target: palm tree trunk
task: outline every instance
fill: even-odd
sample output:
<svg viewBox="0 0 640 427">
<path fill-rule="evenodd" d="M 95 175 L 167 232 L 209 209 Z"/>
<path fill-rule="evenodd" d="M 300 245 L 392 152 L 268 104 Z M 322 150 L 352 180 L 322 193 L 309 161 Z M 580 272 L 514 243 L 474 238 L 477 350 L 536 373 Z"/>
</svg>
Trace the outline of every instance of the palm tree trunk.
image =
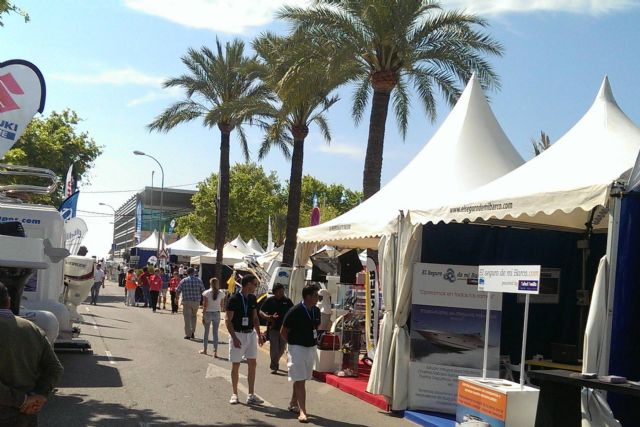
<svg viewBox="0 0 640 427">
<path fill-rule="evenodd" d="M 308 133 L 308 128 L 305 127 L 301 129 L 292 129 L 292 133 L 294 137 L 294 144 L 291 163 L 291 171 L 290 175 L 288 201 L 285 243 L 283 253 L 283 263 L 289 266 L 293 266 L 300 215 L 301 191 L 303 168 L 304 146 L 304 141 Z"/>
<path fill-rule="evenodd" d="M 383 153 L 385 130 L 389 101 L 390 101 L 390 92 L 374 91 L 370 118 L 369 133 L 363 175 L 363 195 L 365 200 L 377 192 L 380 188 Z"/>
<path fill-rule="evenodd" d="M 223 249 L 226 239 L 226 235 L 228 227 L 229 195 L 229 182 L 230 166 L 229 162 L 230 152 L 230 134 L 233 127 L 223 124 L 218 125 L 221 132 L 220 153 L 218 184 L 218 202 L 216 222 L 215 243 L 217 252 L 216 257 L 216 262 L 215 275 L 218 280 L 220 286 L 223 287 L 222 277 L 223 267 Z"/>
</svg>

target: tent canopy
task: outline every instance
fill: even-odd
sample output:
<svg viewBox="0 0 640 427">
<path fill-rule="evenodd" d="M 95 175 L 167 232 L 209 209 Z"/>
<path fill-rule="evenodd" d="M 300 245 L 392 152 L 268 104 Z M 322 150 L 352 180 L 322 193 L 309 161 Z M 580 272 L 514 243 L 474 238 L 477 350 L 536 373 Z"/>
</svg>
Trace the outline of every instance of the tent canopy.
<svg viewBox="0 0 640 427">
<path fill-rule="evenodd" d="M 575 231 L 583 230 L 592 216 L 594 229 L 607 229 L 606 208 L 612 182 L 619 180 L 626 180 L 640 149 L 640 129 L 624 113 L 617 104 L 613 96 L 608 79 L 605 77 L 594 103 L 586 113 L 567 133 L 548 149 L 522 166 L 486 185 L 438 207 L 427 208 L 410 212 L 412 223 L 431 223 L 458 221 L 504 221 L 520 223 L 530 226 L 543 226 Z"/>
<path fill-rule="evenodd" d="M 188 234 L 183 237 L 179 240 L 167 246 L 170 250 L 172 255 L 193 256 L 206 254 L 212 252 L 212 249 L 206 246 L 199 241 L 189 232 Z"/>
<path fill-rule="evenodd" d="M 260 244 L 254 237 L 247 242 L 247 247 L 253 250 L 253 253 L 257 255 L 262 254 L 265 252 L 265 251 Z"/>
<path fill-rule="evenodd" d="M 134 247 L 141 249 L 150 249 L 157 250 L 158 246 L 158 234 L 157 230 L 154 230 L 152 234 L 150 235 L 143 241 Z M 160 247 L 162 247 L 162 240 L 161 243 L 160 241 L 161 245 Z"/>
<path fill-rule="evenodd" d="M 247 243 L 242 239 L 241 235 L 238 235 L 237 237 L 230 242 L 228 243 L 231 245 L 241 252 L 245 255 L 250 255 L 254 254 L 254 250 L 248 247 Z"/>
<path fill-rule="evenodd" d="M 479 187 L 499 177 L 521 165 L 524 161 L 509 141 L 494 115 L 477 79 L 473 76 L 452 111 L 432 138 L 410 163 L 403 170 L 378 192 L 358 206 L 346 213 L 326 223 L 298 230 L 298 242 L 322 242 L 342 247 L 377 248 L 379 236 L 395 231 L 394 220 L 398 215 L 398 211 L 443 204 L 453 196 Z"/>
<path fill-rule="evenodd" d="M 237 249 L 229 242 L 224 245 L 223 250 L 223 264 L 228 265 L 232 265 L 242 261 L 246 255 Z M 195 256 L 191 258 L 191 264 L 216 264 L 216 259 L 217 251 L 213 251 L 204 255 Z"/>
</svg>

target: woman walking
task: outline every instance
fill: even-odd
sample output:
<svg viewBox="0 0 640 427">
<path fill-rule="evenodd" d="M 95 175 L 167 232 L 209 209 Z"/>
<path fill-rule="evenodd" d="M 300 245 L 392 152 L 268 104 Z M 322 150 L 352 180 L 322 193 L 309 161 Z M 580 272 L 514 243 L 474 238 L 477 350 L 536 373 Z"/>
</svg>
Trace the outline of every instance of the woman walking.
<svg viewBox="0 0 640 427">
<path fill-rule="evenodd" d="M 137 285 L 135 280 L 137 279 L 133 268 L 129 268 L 126 274 L 125 282 L 126 296 L 126 306 L 135 306 L 135 293 Z"/>
<path fill-rule="evenodd" d="M 178 271 L 176 270 L 173 275 L 169 282 L 169 289 L 171 300 L 171 304 L 172 314 L 178 313 L 178 302 L 176 293 L 176 289 L 181 281 Z"/>
<path fill-rule="evenodd" d="M 207 355 L 209 329 L 212 325 L 213 344 L 214 350 L 213 357 L 217 358 L 218 338 L 218 334 L 220 319 L 221 302 L 224 297 L 224 292 L 219 289 L 218 279 L 212 277 L 209 282 L 210 288 L 203 292 L 203 316 L 204 334 L 203 343 L 205 348 L 198 353 Z"/>
</svg>

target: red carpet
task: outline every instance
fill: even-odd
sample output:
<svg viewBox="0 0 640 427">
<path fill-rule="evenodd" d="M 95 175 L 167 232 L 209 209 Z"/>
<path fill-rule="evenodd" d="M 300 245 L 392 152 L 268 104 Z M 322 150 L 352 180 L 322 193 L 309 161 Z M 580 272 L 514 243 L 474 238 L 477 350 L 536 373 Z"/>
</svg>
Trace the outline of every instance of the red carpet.
<svg viewBox="0 0 640 427">
<path fill-rule="evenodd" d="M 366 392 L 367 383 L 369 379 L 370 367 L 360 362 L 359 367 L 359 377 L 339 377 L 333 374 L 314 371 L 313 375 L 317 379 L 335 387 L 341 390 L 375 406 L 385 411 L 389 410 L 388 404 L 384 397 Z"/>
</svg>

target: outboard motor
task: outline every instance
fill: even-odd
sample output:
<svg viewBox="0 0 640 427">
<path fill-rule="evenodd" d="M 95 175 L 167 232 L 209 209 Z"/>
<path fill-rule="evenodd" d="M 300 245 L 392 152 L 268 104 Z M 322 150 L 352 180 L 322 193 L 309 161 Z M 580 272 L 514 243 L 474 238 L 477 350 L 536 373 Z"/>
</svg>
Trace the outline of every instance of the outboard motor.
<svg viewBox="0 0 640 427">
<path fill-rule="evenodd" d="M 95 259 L 88 257 L 71 255 L 64 259 L 64 302 L 70 312 L 73 321 L 78 322 L 82 322 L 82 316 L 78 313 L 77 308 L 89 295 L 93 282 L 95 270 Z"/>
</svg>

